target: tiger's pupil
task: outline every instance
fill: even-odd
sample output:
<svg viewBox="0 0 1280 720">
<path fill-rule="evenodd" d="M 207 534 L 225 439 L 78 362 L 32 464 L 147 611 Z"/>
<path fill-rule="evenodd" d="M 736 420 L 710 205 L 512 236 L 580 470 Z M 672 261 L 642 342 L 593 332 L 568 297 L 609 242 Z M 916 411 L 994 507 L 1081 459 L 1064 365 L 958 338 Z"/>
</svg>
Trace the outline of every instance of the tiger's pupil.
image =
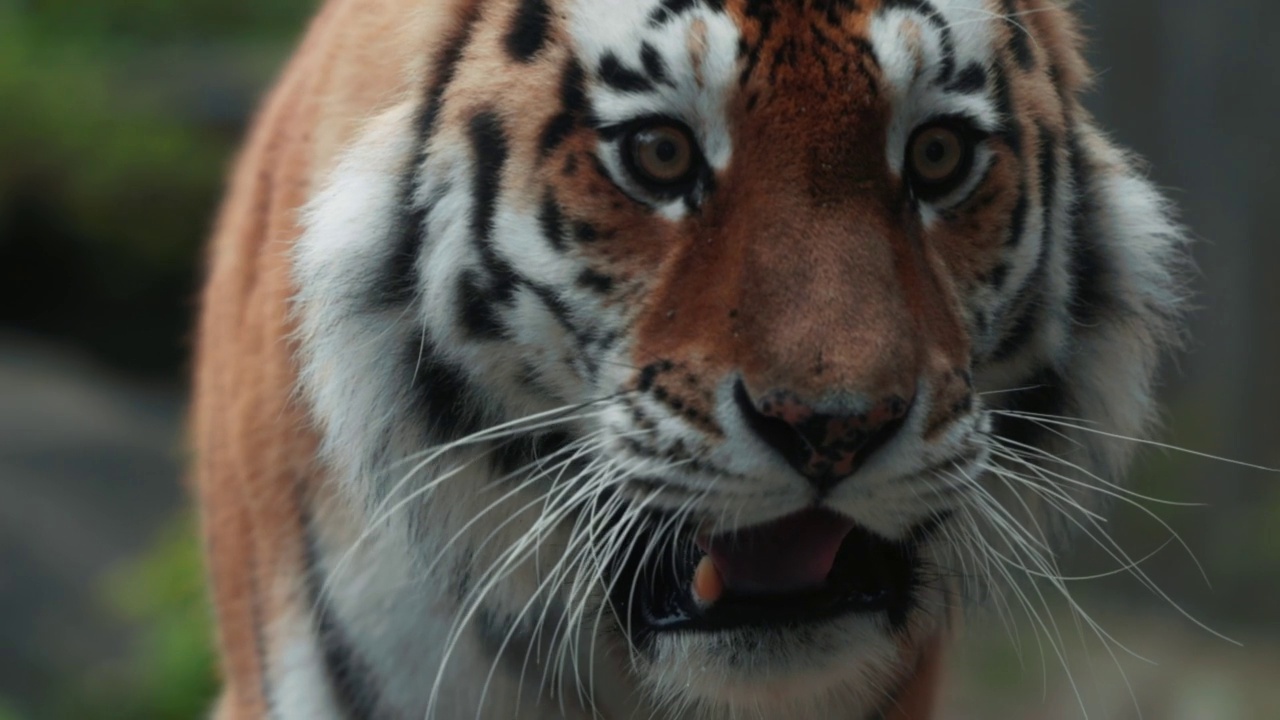
<svg viewBox="0 0 1280 720">
<path fill-rule="evenodd" d="M 660 143 L 655 150 L 655 156 L 661 161 L 665 163 L 669 163 L 676 159 L 678 154 L 678 150 L 673 142 L 667 140 Z"/>
<path fill-rule="evenodd" d="M 947 150 L 944 144 L 941 141 L 935 140 L 927 146 L 925 153 L 926 158 L 932 163 L 939 164 L 945 159 Z"/>
</svg>

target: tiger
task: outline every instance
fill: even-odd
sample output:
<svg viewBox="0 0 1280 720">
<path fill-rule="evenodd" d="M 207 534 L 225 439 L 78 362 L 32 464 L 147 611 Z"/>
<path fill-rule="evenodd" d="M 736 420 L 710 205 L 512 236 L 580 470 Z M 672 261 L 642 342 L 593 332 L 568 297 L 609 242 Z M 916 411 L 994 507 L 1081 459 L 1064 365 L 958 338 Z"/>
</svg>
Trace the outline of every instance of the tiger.
<svg viewBox="0 0 1280 720">
<path fill-rule="evenodd" d="M 215 618 L 223 688 L 213 711 L 217 720 L 414 718 L 822 718 L 926 720 L 940 716 L 947 658 L 970 611 L 1009 602 L 1022 578 L 1056 578 L 1058 552 L 1093 529 L 1105 498 L 1121 494 L 1133 443 L 1155 432 L 1159 367 L 1184 340 L 1189 236 L 1141 161 L 1111 142 L 1082 103 L 1092 81 L 1074 11 L 1062 0 L 326 0 L 258 114 L 232 175 L 208 252 L 194 357 L 193 472 Z"/>
</svg>

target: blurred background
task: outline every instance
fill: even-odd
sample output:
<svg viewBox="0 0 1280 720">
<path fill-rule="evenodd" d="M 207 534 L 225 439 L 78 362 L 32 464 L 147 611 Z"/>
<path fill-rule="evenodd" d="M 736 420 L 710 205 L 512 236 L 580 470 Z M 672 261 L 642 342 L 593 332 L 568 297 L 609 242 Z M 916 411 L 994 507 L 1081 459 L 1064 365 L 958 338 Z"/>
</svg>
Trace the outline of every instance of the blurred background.
<svg viewBox="0 0 1280 720">
<path fill-rule="evenodd" d="M 183 481 L 185 384 L 200 251 L 234 149 L 254 106 L 296 39 L 316 0 L 0 0 L 0 720 L 47 718 L 185 719 L 202 715 L 216 687 L 198 551 Z M 1207 5 L 1199 0 L 1081 0 L 1099 81 L 1089 103 L 1117 138 L 1150 160 L 1152 176 L 1176 198 L 1197 238 L 1201 274 L 1192 348 L 1168 369 L 1166 441 L 1195 450 L 1273 467 L 1280 461 L 1280 178 L 1280 55 L 1265 50 L 1280 22 L 1280 2 L 1245 0 Z M 1201 507 L 1149 506 L 1193 550 L 1209 582 L 1161 523 L 1133 507 L 1117 506 L 1107 529 L 1136 558 L 1167 599 L 1127 575 L 1071 583 L 1072 595 L 1113 640 L 1105 643 L 1046 590 L 1043 630 L 1027 615 L 1010 627 L 994 613 L 970 619 L 949 692 L 950 718 L 1153 718 L 1157 720 L 1276 720 L 1280 708 L 1280 476 L 1185 454 L 1145 451 L 1135 476 L 1139 492 Z M 1112 572 L 1118 563 L 1087 542 L 1066 565 L 1068 574 L 1084 577 Z"/>
</svg>

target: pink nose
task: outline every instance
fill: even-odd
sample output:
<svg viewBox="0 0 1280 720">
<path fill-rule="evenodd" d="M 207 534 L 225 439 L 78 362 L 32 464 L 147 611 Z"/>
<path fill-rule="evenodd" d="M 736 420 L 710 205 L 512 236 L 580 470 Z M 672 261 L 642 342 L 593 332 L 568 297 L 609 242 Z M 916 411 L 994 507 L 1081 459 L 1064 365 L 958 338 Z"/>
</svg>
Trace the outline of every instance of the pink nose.
<svg viewBox="0 0 1280 720">
<path fill-rule="evenodd" d="M 894 437 L 904 423 L 911 406 L 911 400 L 894 395 L 882 399 L 864 412 L 845 414 L 819 413 L 793 393 L 782 391 L 772 392 L 759 399 L 753 399 L 744 384 L 740 381 L 735 389 L 735 399 L 749 426 L 758 437 L 782 455 L 792 467 L 805 476 L 820 490 L 827 490 L 854 473 L 877 450 Z"/>
</svg>

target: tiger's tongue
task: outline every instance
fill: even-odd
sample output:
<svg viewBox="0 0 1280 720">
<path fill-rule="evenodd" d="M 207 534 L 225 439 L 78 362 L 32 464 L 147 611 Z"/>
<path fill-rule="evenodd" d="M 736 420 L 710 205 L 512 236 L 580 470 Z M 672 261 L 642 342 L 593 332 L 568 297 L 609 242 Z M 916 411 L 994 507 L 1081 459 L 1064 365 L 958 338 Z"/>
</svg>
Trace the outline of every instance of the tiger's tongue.
<svg viewBox="0 0 1280 720">
<path fill-rule="evenodd" d="M 830 512 L 810 510 L 761 526 L 723 535 L 700 538 L 697 545 L 710 556 L 727 590 L 742 595 L 780 595 L 812 589 L 821 586 L 829 575 L 843 540 L 854 527 L 853 522 Z"/>
</svg>

